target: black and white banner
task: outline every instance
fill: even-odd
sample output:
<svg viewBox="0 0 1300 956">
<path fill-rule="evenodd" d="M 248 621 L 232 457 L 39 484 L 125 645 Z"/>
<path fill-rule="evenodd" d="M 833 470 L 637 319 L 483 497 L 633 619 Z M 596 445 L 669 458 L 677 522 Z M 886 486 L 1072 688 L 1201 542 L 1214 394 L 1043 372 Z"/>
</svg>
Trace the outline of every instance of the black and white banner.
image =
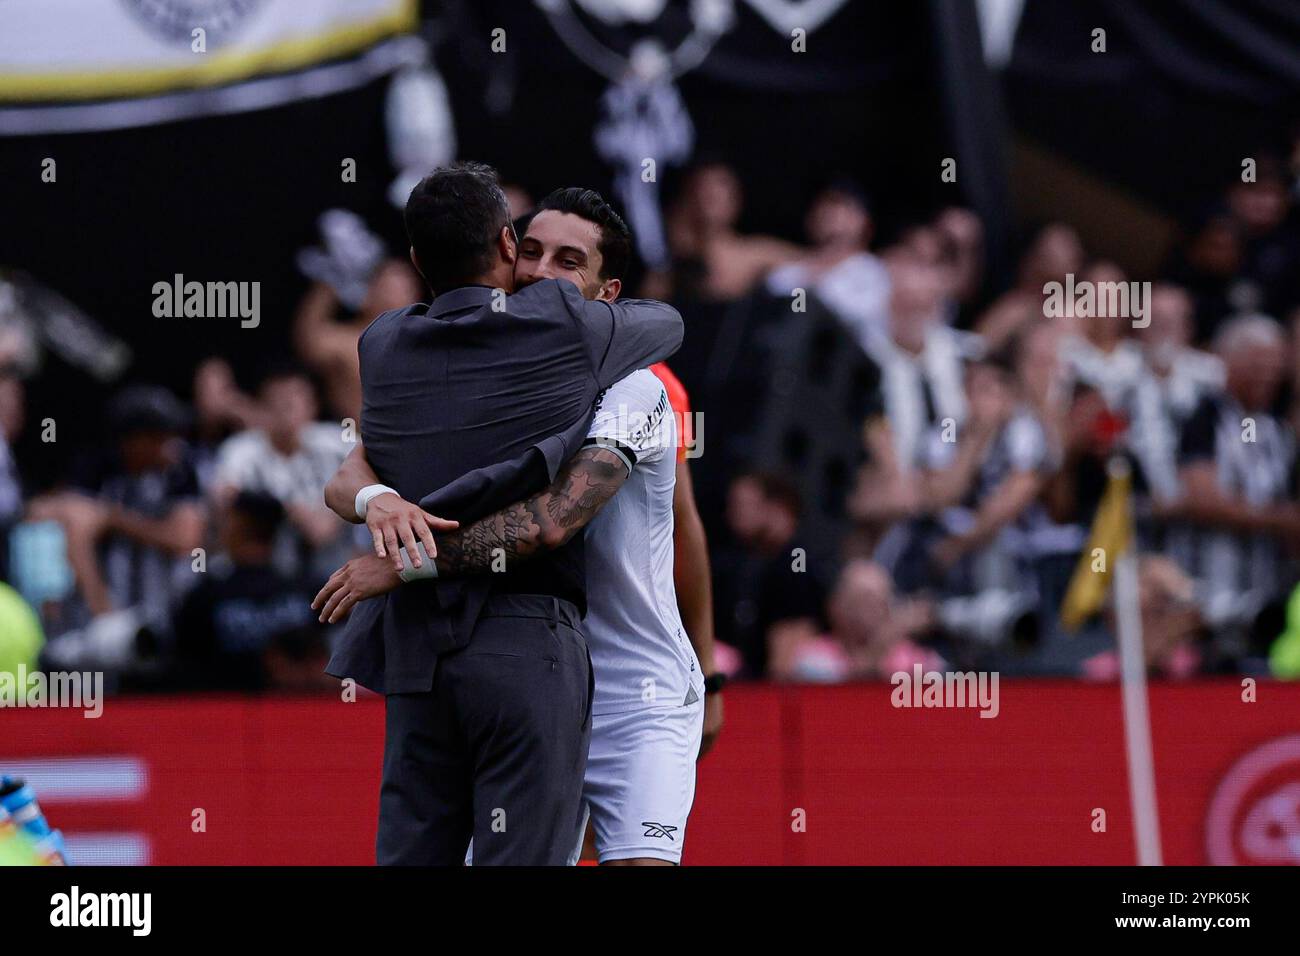
<svg viewBox="0 0 1300 956">
<path fill-rule="evenodd" d="M 417 0 L 95 0 L 5 0 L 0 9 L 0 136 L 120 128 L 211 114 L 263 108 L 305 97 L 325 95 L 354 87 L 418 59 L 423 54 L 401 39 L 415 27 L 419 14 Z"/>
</svg>

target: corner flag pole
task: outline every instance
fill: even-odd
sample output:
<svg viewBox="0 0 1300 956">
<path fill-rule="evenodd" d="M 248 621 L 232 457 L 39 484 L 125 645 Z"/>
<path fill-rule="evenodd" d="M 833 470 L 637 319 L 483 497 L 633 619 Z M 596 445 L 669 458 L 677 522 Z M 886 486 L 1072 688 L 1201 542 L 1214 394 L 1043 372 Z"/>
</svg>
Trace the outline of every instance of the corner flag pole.
<svg viewBox="0 0 1300 956">
<path fill-rule="evenodd" d="M 1129 514 L 1127 543 L 1114 562 L 1114 595 L 1121 664 L 1121 683 L 1128 772 L 1138 866 L 1161 866 L 1162 858 L 1149 712 L 1137 562 L 1130 499 L 1124 502 Z M 1128 463 L 1118 457 L 1108 465 L 1112 477 L 1127 477 Z"/>
</svg>

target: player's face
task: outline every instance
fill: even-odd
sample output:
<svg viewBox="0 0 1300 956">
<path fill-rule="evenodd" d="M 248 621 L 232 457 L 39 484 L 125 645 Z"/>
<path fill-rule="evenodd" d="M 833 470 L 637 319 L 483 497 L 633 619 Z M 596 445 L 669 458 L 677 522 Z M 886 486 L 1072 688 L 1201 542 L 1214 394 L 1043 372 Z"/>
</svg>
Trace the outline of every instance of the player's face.
<svg viewBox="0 0 1300 956">
<path fill-rule="evenodd" d="M 610 301 L 617 297 L 621 283 L 617 279 L 604 280 L 599 277 L 603 262 L 599 251 L 600 231 L 597 225 L 576 215 L 545 209 L 534 216 L 520 244 L 515 269 L 516 287 L 521 288 L 534 282 L 550 278 L 563 279 L 575 284 L 586 299 Z"/>
</svg>

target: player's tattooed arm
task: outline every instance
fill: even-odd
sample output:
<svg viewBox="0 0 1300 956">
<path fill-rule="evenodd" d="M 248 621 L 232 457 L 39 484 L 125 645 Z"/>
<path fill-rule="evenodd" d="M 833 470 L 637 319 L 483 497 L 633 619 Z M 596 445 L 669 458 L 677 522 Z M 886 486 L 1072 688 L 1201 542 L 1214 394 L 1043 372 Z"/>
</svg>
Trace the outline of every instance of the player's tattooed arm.
<svg viewBox="0 0 1300 956">
<path fill-rule="evenodd" d="M 436 532 L 436 563 L 439 575 L 465 574 L 510 568 L 511 563 L 563 545 L 586 526 L 625 481 L 630 471 L 621 456 L 604 448 L 588 447 L 571 459 L 552 485 L 545 490 L 459 530 Z M 322 622 L 335 623 L 346 618 L 358 602 L 395 590 L 402 581 L 389 559 L 369 554 L 351 559 L 332 574 L 311 604 Z"/>
<path fill-rule="evenodd" d="M 552 484 L 541 492 L 458 530 L 436 534 L 437 555 L 435 560 L 440 576 L 491 571 L 563 545 L 588 524 L 624 483 L 629 473 L 623 458 L 607 449 L 593 446 L 582 450 L 568 462 Z"/>
</svg>

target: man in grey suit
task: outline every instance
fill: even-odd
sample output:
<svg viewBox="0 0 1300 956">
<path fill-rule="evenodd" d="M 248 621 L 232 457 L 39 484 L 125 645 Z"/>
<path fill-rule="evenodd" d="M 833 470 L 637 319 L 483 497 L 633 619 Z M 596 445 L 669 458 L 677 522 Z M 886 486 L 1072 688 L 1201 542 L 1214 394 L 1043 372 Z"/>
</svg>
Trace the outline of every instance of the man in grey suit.
<svg viewBox="0 0 1300 956">
<path fill-rule="evenodd" d="M 357 511 L 384 489 L 414 502 L 428 488 L 439 489 L 419 501 L 422 509 L 465 526 L 551 484 L 582 444 L 598 393 L 630 372 L 670 356 L 682 342 L 682 323 L 676 311 L 658 302 L 586 302 L 573 284 L 550 279 L 511 294 L 517 242 L 495 171 L 475 163 L 438 169 L 414 188 L 405 210 L 412 259 L 435 295 L 432 302 L 381 315 L 358 341 L 364 399 L 361 426 L 365 457 L 383 483 L 358 494 Z M 460 864 L 473 835 L 477 863 L 564 864 L 577 820 L 589 732 L 591 669 L 579 623 L 586 603 L 580 534 L 521 564 L 502 560 L 497 573 L 438 580 L 434 562 L 417 548 L 400 550 L 409 576 L 428 578 L 358 605 L 326 670 L 386 695 L 386 738 L 377 853 L 380 864 Z M 565 470 L 576 512 L 618 469 L 595 456 Z"/>
</svg>

